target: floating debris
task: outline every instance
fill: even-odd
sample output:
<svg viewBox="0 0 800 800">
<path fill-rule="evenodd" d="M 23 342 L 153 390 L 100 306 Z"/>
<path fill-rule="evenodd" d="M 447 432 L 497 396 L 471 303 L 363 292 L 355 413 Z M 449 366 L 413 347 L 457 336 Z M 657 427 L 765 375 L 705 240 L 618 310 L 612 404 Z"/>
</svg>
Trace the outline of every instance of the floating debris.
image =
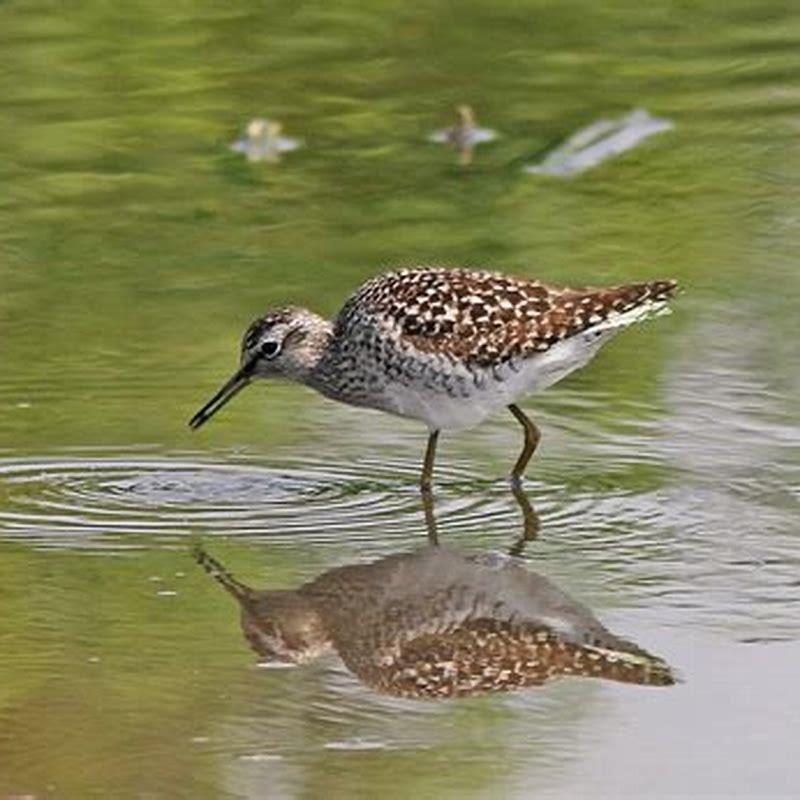
<svg viewBox="0 0 800 800">
<path fill-rule="evenodd" d="M 617 155 L 633 148 L 651 136 L 674 128 L 674 123 L 667 119 L 653 117 L 645 109 L 637 109 L 617 120 L 601 119 L 578 131 L 545 157 L 539 164 L 523 168 L 526 173 L 552 175 L 566 177 L 578 174 L 592 168 Z"/>
<path fill-rule="evenodd" d="M 242 153 L 247 157 L 248 161 L 267 161 L 272 163 L 280 162 L 282 153 L 291 151 L 302 147 L 302 141 L 282 136 L 282 123 L 261 118 L 255 118 L 248 123 L 244 136 L 231 144 L 230 149 L 235 152 Z"/>
<path fill-rule="evenodd" d="M 474 147 L 478 144 L 492 141 L 498 138 L 498 134 L 493 130 L 477 126 L 474 110 L 468 105 L 459 105 L 457 109 L 459 120 L 455 125 L 449 128 L 435 132 L 428 137 L 430 141 L 449 145 L 458 151 L 460 164 L 466 166 L 472 163 Z"/>
<path fill-rule="evenodd" d="M 242 754 L 238 756 L 239 760 L 253 762 L 271 762 L 283 760 L 283 756 L 279 754 L 269 753 L 252 753 L 248 754 Z"/>
<path fill-rule="evenodd" d="M 324 748 L 328 750 L 370 751 L 371 750 L 382 750 L 387 748 L 387 743 L 380 741 L 367 740 L 359 738 L 354 739 L 333 741 L 328 742 L 324 744 Z"/>
</svg>

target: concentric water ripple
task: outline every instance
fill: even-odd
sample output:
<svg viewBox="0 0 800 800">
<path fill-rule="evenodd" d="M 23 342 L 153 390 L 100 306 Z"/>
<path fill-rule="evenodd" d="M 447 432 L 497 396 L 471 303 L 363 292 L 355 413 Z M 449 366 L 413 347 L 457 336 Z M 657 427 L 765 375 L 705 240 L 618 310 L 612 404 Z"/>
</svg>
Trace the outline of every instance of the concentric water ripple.
<svg viewBox="0 0 800 800">
<path fill-rule="evenodd" d="M 211 463 L 180 458 L 138 458 L 103 458 L 33 459 L 0 461 L 0 539 L 31 540 L 41 545 L 75 547 L 137 547 L 140 537 L 172 537 L 190 534 L 262 537 L 307 536 L 322 540 L 345 536 L 349 539 L 424 531 L 424 524 L 417 485 L 418 464 L 407 462 L 361 463 L 331 467 L 318 463 L 276 466 L 251 463 Z M 517 511 L 503 491 L 458 492 L 460 487 L 474 484 L 474 478 L 458 468 L 441 467 L 441 480 L 454 488 L 456 495 L 444 496 L 436 513 L 443 523 L 457 528 L 481 526 L 515 528 Z"/>
<path fill-rule="evenodd" d="M 419 464 L 414 460 L 371 460 L 266 464 L 227 454 L 214 462 L 183 454 L 115 458 L 71 453 L 65 458 L 0 460 L 0 540 L 30 543 L 36 547 L 113 552 L 170 545 L 194 535 L 266 540 L 290 547 L 305 543 L 355 546 L 363 559 L 422 544 L 427 533 L 417 484 Z M 598 493 L 596 482 L 573 486 L 529 480 L 527 494 L 541 521 L 540 537 L 525 553 L 538 564 L 546 563 L 550 576 L 569 580 L 578 568 L 584 593 L 677 608 L 712 627 L 736 624 L 743 636 L 791 637 L 796 629 L 797 564 L 788 509 L 763 496 L 760 503 L 717 487 L 647 486 L 641 491 L 608 487 Z M 505 480 L 481 481 L 456 461 L 438 464 L 435 513 L 440 541 L 508 549 L 522 533 L 522 515 Z M 754 613 L 770 597 L 769 617 Z M 770 530 L 770 548 L 766 548 L 758 532 Z"/>
</svg>

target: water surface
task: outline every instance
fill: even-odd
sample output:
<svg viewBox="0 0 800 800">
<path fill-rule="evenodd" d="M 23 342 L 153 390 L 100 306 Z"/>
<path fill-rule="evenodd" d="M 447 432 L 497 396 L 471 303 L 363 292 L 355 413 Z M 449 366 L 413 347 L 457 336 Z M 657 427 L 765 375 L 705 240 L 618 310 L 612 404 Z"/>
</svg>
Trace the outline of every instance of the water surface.
<svg viewBox="0 0 800 800">
<path fill-rule="evenodd" d="M 547 3 L 525 0 L 507 7 L 474 0 L 422 9 L 392 4 L 282 4 L 82 5 L 67 12 L 39 2 L 0 7 L 0 184 L 0 795 L 64 798 L 459 797 L 795 797 L 800 780 L 795 713 L 800 642 L 798 277 L 800 18 L 792 3 Z M 416 484 L 426 433 L 417 425 L 333 404 L 298 386 L 253 387 L 198 433 L 185 423 L 234 366 L 240 331 L 269 305 L 292 302 L 332 315 L 353 287 L 382 268 L 419 263 L 468 264 L 578 285 L 674 276 L 685 288 L 673 315 L 623 333 L 584 371 L 524 405 L 544 432 L 526 487 L 542 527 L 522 553 L 529 567 L 590 608 L 604 624 L 665 658 L 683 682 L 660 689 L 569 679 L 515 693 L 439 703 L 382 696 L 360 683 L 334 657 L 296 669 L 263 669 L 240 636 L 236 608 L 193 563 L 189 548 L 198 539 L 250 586 L 290 589 L 336 566 L 367 562 L 424 545 L 426 528 Z M 503 479 L 522 442 L 511 415 L 441 441 L 435 498 L 439 537 L 466 549 L 508 552 L 521 532 L 521 512 Z M 577 129 L 638 107 L 674 122 L 674 128 L 568 182 L 522 172 Z M 279 120 L 306 145 L 277 164 L 249 163 L 227 146 L 254 116 Z M 470 169 L 425 137 L 450 123 L 458 103 L 469 103 L 500 138 L 477 149 Z"/>
</svg>

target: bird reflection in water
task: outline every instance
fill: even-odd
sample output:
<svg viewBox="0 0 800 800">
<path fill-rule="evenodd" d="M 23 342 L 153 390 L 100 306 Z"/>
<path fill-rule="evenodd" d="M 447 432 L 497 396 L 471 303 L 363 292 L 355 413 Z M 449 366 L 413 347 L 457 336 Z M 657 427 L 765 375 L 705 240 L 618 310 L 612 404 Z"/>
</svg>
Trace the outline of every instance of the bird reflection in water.
<svg viewBox="0 0 800 800">
<path fill-rule="evenodd" d="M 546 578 L 526 569 L 516 558 L 485 552 L 470 553 L 450 547 L 428 546 L 414 552 L 389 556 L 374 562 L 331 569 L 295 590 L 254 590 L 241 583 L 201 548 L 194 550 L 197 561 L 239 602 L 244 635 L 263 662 L 301 664 L 332 651 L 338 654 L 348 669 L 367 686 L 390 695 L 423 698 L 461 697 L 539 685 L 562 676 L 583 676 L 643 685 L 665 686 L 676 682 L 670 667 L 663 660 L 605 629 L 589 609 L 569 597 Z"/>
</svg>

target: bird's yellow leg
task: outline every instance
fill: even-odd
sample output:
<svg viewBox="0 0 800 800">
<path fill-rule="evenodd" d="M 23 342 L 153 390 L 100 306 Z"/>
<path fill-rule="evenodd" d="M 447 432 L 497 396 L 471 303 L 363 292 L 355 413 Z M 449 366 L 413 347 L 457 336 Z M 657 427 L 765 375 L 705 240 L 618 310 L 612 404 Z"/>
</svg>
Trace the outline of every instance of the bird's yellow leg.
<svg viewBox="0 0 800 800">
<path fill-rule="evenodd" d="M 521 409 L 516 404 L 511 404 L 507 407 L 524 428 L 524 436 L 525 436 L 523 448 L 511 473 L 512 483 L 519 484 L 529 461 L 536 449 L 541 437 L 540 431 L 537 427 Z"/>
<path fill-rule="evenodd" d="M 420 485 L 423 491 L 430 491 L 432 484 L 434 462 L 439 434 L 438 429 L 430 432 L 424 459 L 422 472 L 420 481 Z"/>
</svg>

